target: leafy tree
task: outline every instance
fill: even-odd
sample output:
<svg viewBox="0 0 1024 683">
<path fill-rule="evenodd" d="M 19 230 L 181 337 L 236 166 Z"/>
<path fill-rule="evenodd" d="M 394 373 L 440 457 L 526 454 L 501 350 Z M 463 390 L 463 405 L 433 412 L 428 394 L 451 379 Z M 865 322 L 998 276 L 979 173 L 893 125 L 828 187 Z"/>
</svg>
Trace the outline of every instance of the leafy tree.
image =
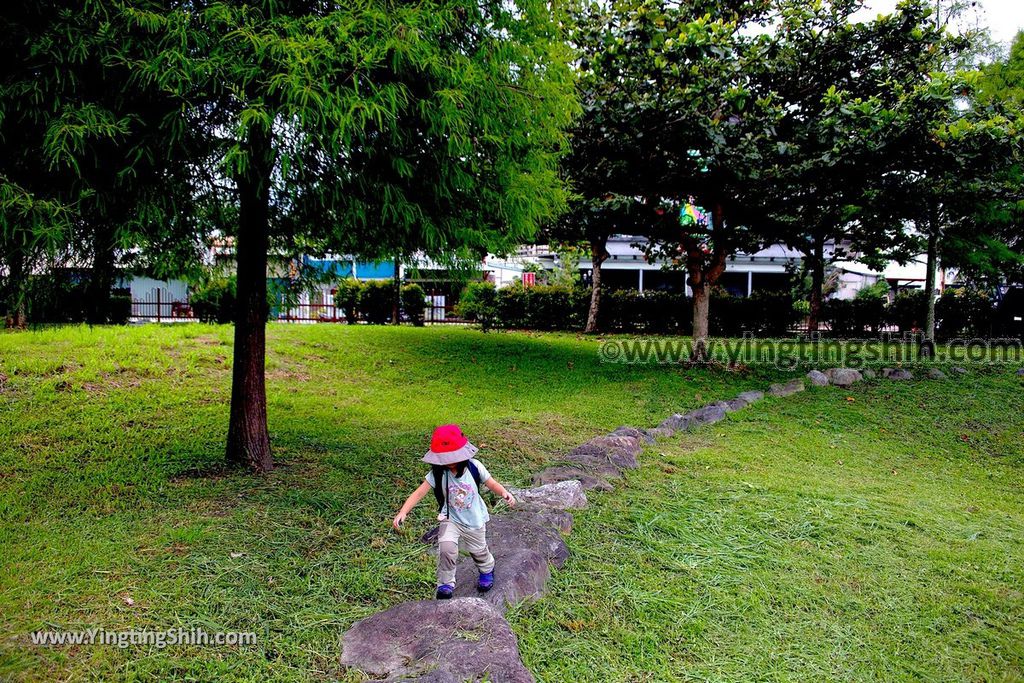
<svg viewBox="0 0 1024 683">
<path fill-rule="evenodd" d="M 264 372 L 268 253 L 302 251 L 391 255 L 396 244 L 412 245 L 430 254 L 485 251 L 528 238 L 540 221 L 552 218 L 565 204 L 556 166 L 573 109 L 570 72 L 555 13 L 539 0 L 469 2 L 465 0 L 438 0 L 414 4 L 375 0 L 340 3 L 212 1 L 170 5 L 154 1 L 109 3 L 110 25 L 121 48 L 111 61 L 128 69 L 135 88 L 169 94 L 179 105 L 175 115 L 156 122 L 169 145 L 194 137 L 199 144 L 180 150 L 195 168 L 211 169 L 207 177 L 187 177 L 194 194 L 209 198 L 220 214 L 234 219 L 221 228 L 236 239 L 237 302 L 228 459 L 264 472 L 272 467 L 267 423 Z"/>
</svg>

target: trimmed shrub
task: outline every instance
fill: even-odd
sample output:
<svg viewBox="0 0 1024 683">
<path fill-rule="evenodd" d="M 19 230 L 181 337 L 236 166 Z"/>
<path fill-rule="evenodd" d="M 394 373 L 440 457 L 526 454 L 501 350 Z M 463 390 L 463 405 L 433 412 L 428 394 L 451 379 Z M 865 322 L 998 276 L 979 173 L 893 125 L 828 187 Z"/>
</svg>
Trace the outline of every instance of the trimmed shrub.
<svg viewBox="0 0 1024 683">
<path fill-rule="evenodd" d="M 360 295 L 364 288 L 364 284 L 352 277 L 341 280 L 337 284 L 334 301 L 336 306 L 341 309 L 346 320 L 350 324 L 356 324 L 358 320 L 359 306 L 359 301 Z"/>
<path fill-rule="evenodd" d="M 427 303 L 427 298 L 423 288 L 419 285 L 412 282 L 401 287 L 400 294 L 402 310 L 412 323 L 416 326 L 424 326 L 424 314 Z"/>
<path fill-rule="evenodd" d="M 866 297 L 849 300 L 835 299 L 826 300 L 823 304 L 822 319 L 828 324 L 833 337 L 860 337 L 867 333 L 876 333 L 885 325 L 887 313 L 884 299 L 876 297 Z"/>
<path fill-rule="evenodd" d="M 194 315 L 202 321 L 223 324 L 234 323 L 234 317 L 236 298 L 236 281 L 233 277 L 225 277 L 211 278 L 204 282 L 194 286 L 189 298 L 190 304 Z"/>
<path fill-rule="evenodd" d="M 888 307 L 887 316 L 889 322 L 897 327 L 901 333 L 923 328 L 925 322 L 926 306 L 926 293 L 922 290 L 907 290 L 899 293 Z"/>
<path fill-rule="evenodd" d="M 992 301 L 986 294 L 975 291 L 946 289 L 936 302 L 936 336 L 942 339 L 991 337 L 995 326 L 996 318 L 996 311 Z"/>
<path fill-rule="evenodd" d="M 491 329 L 497 323 L 497 290 L 492 282 L 470 282 L 463 290 L 456 308 L 456 314 L 464 319 L 478 322 L 484 330 Z"/>
<path fill-rule="evenodd" d="M 358 309 L 363 319 L 372 324 L 387 324 L 391 319 L 393 310 L 395 293 L 393 280 L 372 280 L 363 282 L 363 287 L 360 291 L 358 301 Z"/>
</svg>

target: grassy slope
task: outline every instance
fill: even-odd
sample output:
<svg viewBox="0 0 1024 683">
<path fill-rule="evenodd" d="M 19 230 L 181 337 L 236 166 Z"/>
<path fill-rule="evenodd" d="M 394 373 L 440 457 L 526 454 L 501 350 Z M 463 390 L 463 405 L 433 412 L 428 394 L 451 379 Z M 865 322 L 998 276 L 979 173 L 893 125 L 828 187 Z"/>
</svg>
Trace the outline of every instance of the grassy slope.
<svg viewBox="0 0 1024 683">
<path fill-rule="evenodd" d="M 653 425 L 668 413 L 766 384 L 769 376 L 599 364 L 594 341 L 551 335 L 483 334 L 466 330 L 271 326 L 268 364 L 271 425 L 277 456 L 286 465 L 265 480 L 218 471 L 227 411 L 230 329 L 185 325 L 171 328 L 71 329 L 0 336 L 0 542 L 5 549 L 0 578 L 0 634 L 50 627 L 193 627 L 260 632 L 260 646 L 239 651 L 209 648 L 44 650 L 0 639 L 0 678 L 303 680 L 336 678 L 337 637 L 355 618 L 431 590 L 432 562 L 411 540 L 387 532 L 388 517 L 422 473 L 417 458 L 433 425 L 456 420 L 485 448 L 482 455 L 499 478 L 521 483 L 550 454 L 620 424 Z M 942 383 L 860 388 L 848 395 L 832 388 L 765 404 L 716 427 L 655 446 L 626 489 L 596 498 L 569 539 L 575 555 L 554 580 L 552 597 L 511 614 L 526 661 L 542 680 L 805 679 L 991 679 L 1022 674 L 1022 464 L 1021 381 L 1005 375 L 962 380 L 966 398 Z M 423 505 L 412 530 L 426 529 L 430 515 Z"/>
</svg>

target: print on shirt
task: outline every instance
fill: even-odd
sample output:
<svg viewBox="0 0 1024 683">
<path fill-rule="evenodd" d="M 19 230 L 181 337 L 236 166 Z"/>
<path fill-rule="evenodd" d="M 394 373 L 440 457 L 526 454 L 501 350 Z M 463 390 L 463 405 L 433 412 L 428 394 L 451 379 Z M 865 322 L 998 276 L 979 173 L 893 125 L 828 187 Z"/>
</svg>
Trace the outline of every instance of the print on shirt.
<svg viewBox="0 0 1024 683">
<path fill-rule="evenodd" d="M 455 481 L 457 482 L 450 482 L 448 488 L 448 499 L 451 507 L 456 510 L 469 510 L 472 505 L 474 492 L 472 486 L 468 484 Z"/>
</svg>

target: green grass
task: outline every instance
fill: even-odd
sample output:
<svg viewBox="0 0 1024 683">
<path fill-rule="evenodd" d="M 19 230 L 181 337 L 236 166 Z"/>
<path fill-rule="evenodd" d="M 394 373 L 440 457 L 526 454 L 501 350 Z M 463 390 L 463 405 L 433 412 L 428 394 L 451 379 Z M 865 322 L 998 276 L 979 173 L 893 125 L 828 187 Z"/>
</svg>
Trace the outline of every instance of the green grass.
<svg viewBox="0 0 1024 683">
<path fill-rule="evenodd" d="M 459 421 L 496 477 L 520 485 L 551 455 L 623 423 L 651 427 L 670 413 L 765 385 L 780 376 L 757 367 L 734 372 L 599 363 L 596 340 L 569 335 L 482 333 L 473 330 L 272 325 L 269 329 L 268 376 L 269 416 L 278 470 L 263 479 L 221 469 L 230 375 L 230 327 L 72 328 L 0 336 L 0 678 L 19 680 L 349 680 L 337 663 L 340 635 L 354 620 L 403 600 L 430 596 L 433 560 L 413 540 L 431 521 L 427 504 L 421 505 L 404 537 L 388 531 L 390 516 L 423 474 L 419 457 L 435 424 Z M 542 681 L 751 680 L 1019 680 L 1024 674 L 1024 548 L 1022 382 L 1003 367 L 956 380 L 818 390 L 758 405 L 718 425 L 652 446 L 624 489 L 594 496 L 568 539 L 574 556 L 554 577 L 547 599 L 509 612 L 527 664 Z M 37 648 L 24 641 L 37 628 L 256 630 L 260 645 L 246 648 Z"/>
</svg>

